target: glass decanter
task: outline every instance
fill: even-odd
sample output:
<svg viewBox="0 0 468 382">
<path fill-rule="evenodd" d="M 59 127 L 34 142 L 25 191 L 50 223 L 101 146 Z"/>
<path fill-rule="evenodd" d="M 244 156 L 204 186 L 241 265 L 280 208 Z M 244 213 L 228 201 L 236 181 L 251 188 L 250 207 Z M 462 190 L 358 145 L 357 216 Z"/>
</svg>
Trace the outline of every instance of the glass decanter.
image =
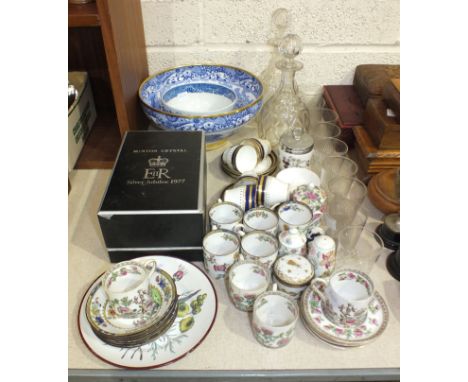
<svg viewBox="0 0 468 382">
<path fill-rule="evenodd" d="M 286 28 L 290 25 L 290 14 L 288 10 L 284 8 L 279 8 L 272 13 L 272 29 L 273 37 L 268 40 L 268 44 L 274 48 L 272 52 L 266 68 L 262 72 L 259 77 L 264 87 L 264 102 L 271 98 L 278 88 L 280 83 L 280 72 L 276 69 L 276 64 L 281 58 L 278 48 L 279 45 L 286 32 Z"/>
<path fill-rule="evenodd" d="M 297 86 L 295 83 L 295 73 L 303 68 L 303 64 L 294 59 L 302 50 L 302 44 L 299 36 L 292 34 L 287 34 L 281 41 L 278 48 L 284 58 L 277 62 L 276 66 L 281 72 L 281 83 L 276 93 L 264 105 L 260 113 L 259 130 L 259 136 L 270 141 L 272 147 L 277 148 L 281 137 L 286 132 L 301 128 L 307 135 L 309 132 L 309 113 L 306 105 L 303 101 L 298 93 Z"/>
</svg>

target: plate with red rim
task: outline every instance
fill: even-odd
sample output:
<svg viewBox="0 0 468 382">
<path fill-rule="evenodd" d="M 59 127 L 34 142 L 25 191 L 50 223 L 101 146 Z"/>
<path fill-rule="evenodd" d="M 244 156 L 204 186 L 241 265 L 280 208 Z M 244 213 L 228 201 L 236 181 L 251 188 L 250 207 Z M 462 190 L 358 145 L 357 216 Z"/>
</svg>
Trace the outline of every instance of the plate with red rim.
<svg viewBox="0 0 468 382">
<path fill-rule="evenodd" d="M 181 259 L 165 256 L 147 256 L 133 260 L 140 261 L 156 260 L 159 267 L 172 276 L 177 287 L 178 299 L 177 317 L 171 327 L 157 339 L 144 345 L 130 348 L 126 348 L 109 345 L 96 336 L 86 317 L 86 302 L 92 290 L 100 281 L 100 276 L 92 283 L 84 295 L 80 305 L 78 316 L 78 324 L 79 332 L 85 344 L 92 353 L 105 362 L 118 367 L 132 369 L 147 369 L 165 366 L 182 358 L 195 349 L 208 335 L 216 319 L 218 302 L 215 289 L 211 281 L 205 273 L 196 266 Z"/>
</svg>

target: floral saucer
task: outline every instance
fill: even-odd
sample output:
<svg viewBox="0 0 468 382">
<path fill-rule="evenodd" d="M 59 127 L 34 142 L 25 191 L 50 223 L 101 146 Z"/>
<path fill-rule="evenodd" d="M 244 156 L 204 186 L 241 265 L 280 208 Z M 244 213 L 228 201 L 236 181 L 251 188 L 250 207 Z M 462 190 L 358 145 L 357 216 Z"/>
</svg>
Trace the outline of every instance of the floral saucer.
<svg viewBox="0 0 468 382">
<path fill-rule="evenodd" d="M 361 325 L 353 327 L 352 326 L 346 327 L 339 326 L 330 321 L 323 312 L 321 297 L 309 287 L 303 293 L 300 306 L 303 321 L 308 330 L 324 341 L 332 345 L 343 347 L 358 347 L 370 343 L 383 333 L 388 323 L 389 316 L 388 309 L 382 297 L 375 291 L 375 297 L 370 303 L 366 319 Z"/>
<path fill-rule="evenodd" d="M 161 367 L 174 362 L 190 353 L 201 343 L 211 330 L 217 314 L 217 298 L 215 290 L 207 275 L 195 265 L 180 259 L 164 256 L 148 256 L 134 260 L 143 262 L 153 259 L 157 261 L 159 267 L 171 275 L 175 282 L 179 296 L 176 319 L 170 328 L 155 340 L 144 345 L 128 348 L 109 345 L 96 336 L 86 316 L 86 303 L 91 293 L 100 282 L 99 278 L 93 282 L 83 298 L 79 309 L 78 320 L 78 326 L 80 334 L 85 344 L 93 354 L 105 362 L 118 367 L 133 369 L 147 369 Z"/>
<path fill-rule="evenodd" d="M 140 304 L 141 310 L 145 312 L 136 317 L 130 316 L 118 315 L 113 306 L 113 301 L 108 301 L 106 293 L 103 288 L 101 280 L 93 286 L 89 295 L 86 305 L 86 314 L 93 329 L 104 336 L 126 336 L 144 331 L 164 319 L 170 312 L 177 294 L 176 286 L 170 275 L 160 268 L 158 263 L 158 268 L 151 277 L 149 288 L 149 293 L 142 293 Z"/>
</svg>

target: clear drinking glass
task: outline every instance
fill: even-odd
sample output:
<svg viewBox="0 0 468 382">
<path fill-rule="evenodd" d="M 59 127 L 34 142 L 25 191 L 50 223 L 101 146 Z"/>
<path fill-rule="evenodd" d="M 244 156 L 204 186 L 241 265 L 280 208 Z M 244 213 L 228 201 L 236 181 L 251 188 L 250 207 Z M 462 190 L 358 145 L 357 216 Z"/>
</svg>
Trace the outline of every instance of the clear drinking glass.
<svg viewBox="0 0 468 382">
<path fill-rule="evenodd" d="M 373 231 L 359 226 L 351 225 L 342 229 L 338 234 L 338 242 L 336 262 L 336 270 L 345 269 L 349 268 L 358 270 L 368 274 L 372 271 L 373 266 L 378 260 L 384 249 L 384 243 L 380 236 Z"/>
<path fill-rule="evenodd" d="M 354 177 L 357 173 L 358 169 L 358 165 L 352 160 L 346 157 L 342 156 L 328 156 L 322 160 L 321 183 L 322 188 L 327 189 L 328 182 L 332 179 L 339 176 Z"/>
<path fill-rule="evenodd" d="M 318 122 L 312 123 L 311 121 L 310 126 L 310 132 L 315 140 L 319 140 L 325 138 L 338 138 L 341 133 L 341 129 L 336 124 L 327 122 Z"/>
<path fill-rule="evenodd" d="M 331 232 L 337 232 L 352 223 L 356 216 L 357 212 L 360 208 L 367 194 L 367 186 L 355 177 L 334 177 L 328 184 L 328 197 L 327 201 L 328 205 L 325 215 L 325 220 Z"/>
<path fill-rule="evenodd" d="M 324 103 L 323 106 L 312 106 L 308 108 L 311 122 L 312 124 L 316 124 L 322 122 L 337 124 L 338 122 L 338 114 L 334 110 L 327 108 Z"/>
<path fill-rule="evenodd" d="M 326 157 L 331 156 L 345 156 L 348 151 L 348 147 L 346 143 L 336 138 L 324 138 L 315 140 L 315 143 L 312 155 L 312 170 L 319 174 L 321 173 L 322 166 L 322 162 Z"/>
</svg>

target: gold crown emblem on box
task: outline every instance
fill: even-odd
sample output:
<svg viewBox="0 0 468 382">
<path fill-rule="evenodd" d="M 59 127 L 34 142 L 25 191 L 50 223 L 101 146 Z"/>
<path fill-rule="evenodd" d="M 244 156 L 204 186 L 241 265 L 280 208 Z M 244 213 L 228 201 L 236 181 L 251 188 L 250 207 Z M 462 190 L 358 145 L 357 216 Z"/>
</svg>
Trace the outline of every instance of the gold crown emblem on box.
<svg viewBox="0 0 468 382">
<path fill-rule="evenodd" d="M 148 160 L 149 166 L 152 167 L 165 167 L 169 161 L 169 159 L 167 158 L 163 158 L 160 156 L 156 157 L 158 158 L 152 158 Z"/>
</svg>

